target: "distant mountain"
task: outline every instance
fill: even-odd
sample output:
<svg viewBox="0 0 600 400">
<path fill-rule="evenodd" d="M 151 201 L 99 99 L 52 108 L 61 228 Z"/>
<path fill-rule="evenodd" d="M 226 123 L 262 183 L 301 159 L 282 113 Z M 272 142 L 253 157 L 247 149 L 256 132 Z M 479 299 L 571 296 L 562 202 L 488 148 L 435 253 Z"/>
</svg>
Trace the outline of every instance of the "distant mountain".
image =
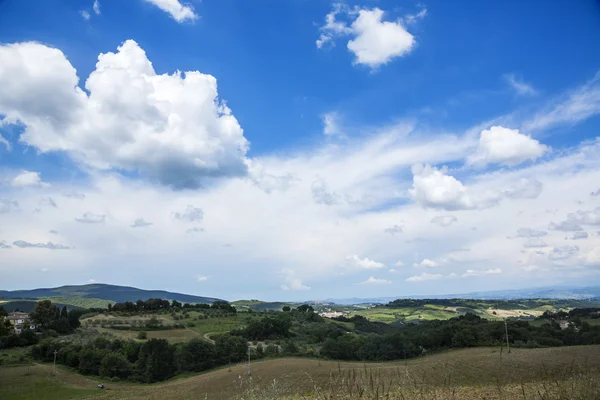
<svg viewBox="0 0 600 400">
<path fill-rule="evenodd" d="M 132 287 L 103 284 L 89 284 L 85 285 L 63 286 L 55 288 L 44 288 L 28 290 L 4 291 L 0 291 L 0 298 L 9 299 L 33 299 L 51 297 L 62 297 L 66 298 L 71 297 L 90 298 L 107 300 L 111 300 L 117 302 L 144 300 L 151 298 L 159 298 L 188 303 L 211 303 L 222 299 L 176 293 L 160 290 L 145 290 Z"/>
<path fill-rule="evenodd" d="M 379 303 L 384 304 L 399 298 L 416 299 L 449 299 L 456 298 L 486 300 L 512 300 L 538 298 L 563 300 L 565 299 L 582 300 L 600 298 L 600 286 L 588 287 L 551 286 L 553 287 L 548 287 L 521 289 L 505 290 L 487 291 L 458 294 L 430 295 L 422 295 L 368 298 L 332 298 L 321 301 L 321 303 L 332 303 L 342 305 L 348 305 L 371 304 Z"/>
</svg>

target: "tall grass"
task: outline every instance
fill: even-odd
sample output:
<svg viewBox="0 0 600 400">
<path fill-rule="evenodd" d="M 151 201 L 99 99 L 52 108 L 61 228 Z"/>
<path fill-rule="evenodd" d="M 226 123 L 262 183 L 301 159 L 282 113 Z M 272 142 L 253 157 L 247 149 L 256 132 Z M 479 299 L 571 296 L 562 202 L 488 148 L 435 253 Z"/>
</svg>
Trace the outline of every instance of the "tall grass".
<svg viewBox="0 0 600 400">
<path fill-rule="evenodd" d="M 411 373 L 409 369 L 397 368 L 396 375 L 382 374 L 380 370 L 368 368 L 345 370 L 340 369 L 330 373 L 328 381 L 322 385 L 312 380 L 313 390 L 299 395 L 283 381 L 274 380 L 266 385 L 258 385 L 253 382 L 252 377 L 239 376 L 236 382 L 240 393 L 236 400 L 299 400 L 303 399 L 320 400 L 403 400 L 409 399 L 430 400 L 492 399 L 553 400 L 593 400 L 600 399 L 600 371 L 579 366 L 572 365 L 568 368 L 551 371 L 543 367 L 536 371 L 535 379 L 525 382 L 503 382 L 502 376 L 496 376 L 493 383 L 469 385 L 457 384 L 453 377 L 453 370 L 433 369 L 427 373 Z"/>
</svg>

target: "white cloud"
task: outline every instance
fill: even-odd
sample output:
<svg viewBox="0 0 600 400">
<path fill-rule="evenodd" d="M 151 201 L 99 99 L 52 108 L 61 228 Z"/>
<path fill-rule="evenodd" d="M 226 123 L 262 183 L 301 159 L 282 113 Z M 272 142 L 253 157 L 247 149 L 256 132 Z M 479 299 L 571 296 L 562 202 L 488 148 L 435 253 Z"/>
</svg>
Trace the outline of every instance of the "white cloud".
<svg viewBox="0 0 600 400">
<path fill-rule="evenodd" d="M 552 222 L 548 227 L 548 229 L 552 230 L 565 231 L 582 231 L 583 227 L 576 221 L 571 219 L 567 219 L 567 220 L 557 223 Z"/>
<path fill-rule="evenodd" d="M 596 246 L 587 254 L 586 259 L 586 263 L 591 266 L 600 266 L 600 246 Z"/>
<path fill-rule="evenodd" d="M 400 261 L 397 261 L 394 265 L 394 266 L 399 267 L 403 267 L 405 265 L 404 262 Z"/>
<path fill-rule="evenodd" d="M 208 277 L 206 276 L 200 275 L 199 274 L 196 278 L 198 282 L 204 282 L 208 280 Z"/>
<path fill-rule="evenodd" d="M 532 237 L 528 239 L 527 239 L 523 245 L 523 247 L 528 248 L 540 248 L 547 247 L 548 245 L 545 241 L 538 237 Z"/>
<path fill-rule="evenodd" d="M 412 266 L 419 268 L 435 268 L 439 266 L 439 263 L 436 262 L 432 260 L 425 258 L 420 263 L 416 263 Z"/>
<path fill-rule="evenodd" d="M 323 126 L 323 134 L 326 136 L 330 136 L 337 135 L 341 133 L 339 125 L 339 117 L 338 113 L 334 112 L 329 112 L 322 115 Z"/>
<path fill-rule="evenodd" d="M 589 236 L 587 232 L 574 232 L 571 238 L 573 240 L 588 239 Z"/>
<path fill-rule="evenodd" d="M 75 218 L 76 222 L 87 224 L 97 224 L 102 223 L 105 221 L 106 215 L 94 214 L 96 213 L 89 212 L 85 212 L 82 216 L 83 217 Z"/>
<path fill-rule="evenodd" d="M 436 169 L 428 165 L 416 165 L 412 167 L 413 179 L 413 187 L 409 192 L 416 201 L 425 207 L 439 208 L 449 210 L 470 209 L 476 207 L 474 202 L 469 195 L 466 187 L 458 180 L 452 176 L 445 174 L 445 171 Z"/>
<path fill-rule="evenodd" d="M 80 14 L 84 20 L 88 21 L 89 20 L 91 16 L 89 12 L 85 10 L 81 10 L 83 11 L 80 11 Z"/>
<path fill-rule="evenodd" d="M 526 135 L 522 134 L 516 129 L 511 129 L 500 126 L 494 126 L 481 132 L 478 150 L 476 154 L 468 158 L 468 163 L 476 165 L 497 164 L 511 166 L 517 165 L 529 160 L 536 160 L 550 149 L 538 141 Z"/>
<path fill-rule="evenodd" d="M 134 228 L 145 227 L 153 225 L 151 222 L 146 221 L 142 218 L 139 218 L 135 220 L 130 226 Z"/>
<path fill-rule="evenodd" d="M 404 22 L 408 25 L 413 24 L 422 20 L 427 14 L 427 10 L 426 8 L 422 8 L 418 13 L 414 14 L 410 14 L 404 17 Z"/>
<path fill-rule="evenodd" d="M 436 274 L 422 273 L 422 274 L 410 277 L 406 279 L 406 281 L 411 282 L 418 282 L 432 280 L 437 280 L 443 278 L 443 274 Z"/>
<path fill-rule="evenodd" d="M 337 21 L 336 18 L 338 14 L 349 11 L 348 7 L 342 3 L 333 3 L 333 10 L 325 16 L 325 24 L 320 29 L 322 33 L 316 43 L 317 48 L 322 48 L 326 43 L 335 44 L 331 41 L 337 36 L 344 35 L 352 33 L 352 31 L 345 22 Z"/>
<path fill-rule="evenodd" d="M 93 7 L 93 9 L 96 15 L 100 15 L 101 13 L 100 4 L 99 0 L 94 0 Z"/>
<path fill-rule="evenodd" d="M 548 258 L 553 261 L 557 261 L 564 260 L 571 258 L 579 253 L 579 246 L 573 246 L 567 245 L 565 246 L 554 247 L 548 255 Z"/>
<path fill-rule="evenodd" d="M 144 0 L 154 5 L 171 15 L 171 17 L 180 23 L 187 21 L 194 21 L 200 17 L 194 12 L 194 8 L 190 5 L 182 5 L 179 0 Z"/>
<path fill-rule="evenodd" d="M 0 214 L 8 213 L 16 210 L 19 209 L 19 205 L 17 201 L 0 198 Z"/>
<path fill-rule="evenodd" d="M 353 254 L 346 257 L 346 264 L 352 268 L 361 269 L 380 269 L 385 268 L 385 264 L 370 259 L 366 257 L 361 259 L 357 254 Z"/>
<path fill-rule="evenodd" d="M 38 187 L 49 187 L 50 184 L 43 182 L 40 176 L 40 172 L 26 171 L 22 171 L 12 179 L 11 184 L 14 187 L 27 187 L 31 186 Z"/>
<path fill-rule="evenodd" d="M 282 271 L 285 276 L 284 280 L 284 284 L 280 286 L 282 290 L 287 291 L 301 291 L 310 290 L 311 288 L 305 285 L 300 277 L 298 277 L 295 271 L 291 269 L 285 269 Z"/>
<path fill-rule="evenodd" d="M 3 144 L 7 150 L 11 151 L 11 146 L 9 142 L 0 134 L 0 144 Z M 0 122 L 1 124 L 1 120 Z"/>
<path fill-rule="evenodd" d="M 436 224 L 442 227 L 447 227 L 451 225 L 458 220 L 455 216 L 451 215 L 448 215 L 444 216 L 436 216 L 432 218 L 430 222 L 434 224 Z"/>
<path fill-rule="evenodd" d="M 95 279 L 91 278 L 88 280 L 89 285 L 90 284 L 92 284 L 97 282 Z"/>
<path fill-rule="evenodd" d="M 41 44 L 31 42 L 5 45 L 0 45 L 0 87 L 5 88 L 0 97 L 0 113 L 5 115 L 5 122 L 22 122 L 26 127 L 19 140 L 43 152 L 66 151 L 77 161 L 101 170 L 119 169 L 136 172 L 167 185 L 179 188 L 199 187 L 204 181 L 224 176 L 244 176 L 247 172 L 246 154 L 248 143 L 238 122 L 223 101 L 218 99 L 216 78 L 196 71 L 157 75 L 143 50 L 133 40 L 128 40 L 118 48 L 118 52 L 101 54 L 94 70 L 85 83 L 89 96 L 77 86 L 79 80 L 75 70 L 61 51 Z"/>
<path fill-rule="evenodd" d="M 413 36 L 404 28 L 400 22 L 381 21 L 385 12 L 377 8 L 370 10 L 360 10 L 358 17 L 352 24 L 351 28 L 356 37 L 348 42 L 347 47 L 356 56 L 355 63 L 365 65 L 374 68 L 387 63 L 394 58 L 402 56 L 409 53 L 414 47 L 416 42 Z"/>
<path fill-rule="evenodd" d="M 390 284 L 393 282 L 392 281 L 384 279 L 375 278 L 372 276 L 366 280 L 362 282 L 361 283 L 361 284 L 376 285 L 386 284 Z"/>
<path fill-rule="evenodd" d="M 201 221 L 204 217 L 204 213 L 202 209 L 191 205 L 187 205 L 184 211 L 180 213 L 181 212 L 174 212 L 173 215 L 176 219 L 184 221 L 191 222 Z"/>
<path fill-rule="evenodd" d="M 532 85 L 520 80 L 513 74 L 505 74 L 504 78 L 508 84 L 518 95 L 525 96 L 530 96 L 535 95 L 538 93 Z"/>
<path fill-rule="evenodd" d="M 355 56 L 354 63 L 368 66 L 374 69 L 389 62 L 393 59 L 410 53 L 416 45 L 416 41 L 413 35 L 407 31 L 401 20 L 395 22 L 383 20 L 384 11 L 378 8 L 368 9 L 352 9 L 340 3 L 335 3 L 332 11 L 325 18 L 325 24 L 320 28 L 321 34 L 316 42 L 317 48 L 322 48 L 328 43 L 332 43 L 335 38 L 342 36 L 350 36 L 354 37 L 347 42 L 347 47 Z M 424 8 L 417 15 L 410 15 L 405 18 L 406 24 L 411 24 L 423 18 L 427 14 Z M 346 22 L 336 19 L 341 15 L 354 18 L 349 27 Z"/>
<path fill-rule="evenodd" d="M 402 233 L 403 231 L 402 227 L 399 225 L 394 225 L 385 229 L 384 232 L 391 235 L 394 235 L 398 233 Z"/>
<path fill-rule="evenodd" d="M 55 244 L 51 242 L 43 243 L 32 243 L 21 240 L 16 240 L 18 241 L 13 242 L 13 245 L 19 248 L 40 248 L 52 250 L 66 250 L 71 247 L 60 244 Z"/>
<path fill-rule="evenodd" d="M 533 238 L 537 238 L 547 236 L 548 233 L 546 231 L 531 229 L 533 228 L 519 228 L 517 231 L 517 237 Z"/>
<path fill-rule="evenodd" d="M 478 270 L 474 270 L 470 269 L 466 271 L 460 276 L 464 278 L 466 277 L 492 275 L 501 274 L 501 269 L 497 268 L 499 269 Z"/>
<path fill-rule="evenodd" d="M 570 92 L 556 99 L 548 108 L 537 113 L 531 118 L 523 123 L 522 127 L 526 131 L 538 131 L 565 124 L 573 125 L 578 123 L 600 113 L 600 71 L 590 81 Z"/>
</svg>

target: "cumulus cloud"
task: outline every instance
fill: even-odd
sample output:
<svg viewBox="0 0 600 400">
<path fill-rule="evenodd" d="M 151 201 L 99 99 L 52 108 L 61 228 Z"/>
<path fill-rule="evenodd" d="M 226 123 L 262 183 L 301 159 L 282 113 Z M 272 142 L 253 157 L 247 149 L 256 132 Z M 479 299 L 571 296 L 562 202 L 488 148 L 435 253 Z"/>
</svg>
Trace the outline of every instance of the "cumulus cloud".
<svg viewBox="0 0 600 400">
<path fill-rule="evenodd" d="M 523 245 L 523 247 L 528 248 L 539 248 L 546 247 L 548 246 L 546 242 L 542 239 L 538 237 L 532 237 L 528 239 L 527 239 Z"/>
<path fill-rule="evenodd" d="M 429 259 L 426 258 L 421 261 L 421 262 L 413 264 L 414 267 L 421 268 L 435 268 L 439 266 L 439 263 Z"/>
<path fill-rule="evenodd" d="M 19 209 L 19 203 L 16 201 L 3 198 L 0 198 L 0 214 L 8 213 L 16 210 Z"/>
<path fill-rule="evenodd" d="M 93 10 L 97 16 L 101 14 L 100 4 L 99 0 L 94 0 L 93 6 Z"/>
<path fill-rule="evenodd" d="M 360 283 L 362 284 L 373 285 L 390 284 L 393 282 L 390 280 L 375 278 L 372 276 L 366 280 Z"/>
<path fill-rule="evenodd" d="M 371 68 L 376 68 L 389 62 L 393 59 L 410 53 L 416 45 L 416 41 L 413 35 L 409 33 L 401 20 L 395 21 L 383 21 L 385 11 L 378 8 L 368 9 L 352 9 L 340 3 L 336 3 L 330 13 L 326 15 L 324 25 L 320 28 L 321 34 L 316 42 L 317 48 L 322 48 L 328 43 L 332 43 L 335 38 L 343 36 L 349 36 L 353 37 L 347 42 L 347 49 L 355 55 L 354 63 L 365 65 Z M 421 10 L 420 14 L 407 16 L 405 20 L 407 24 L 412 24 L 426 15 L 426 10 Z M 346 21 L 338 20 L 338 16 L 354 19 L 349 26 Z"/>
<path fill-rule="evenodd" d="M 51 242 L 43 243 L 32 243 L 21 240 L 13 241 L 13 245 L 20 248 L 40 248 L 52 250 L 62 250 L 71 249 L 69 248 L 71 247 L 60 244 L 55 244 Z"/>
<path fill-rule="evenodd" d="M 146 221 L 142 218 L 139 218 L 135 220 L 130 226 L 134 228 L 151 226 L 153 223 Z"/>
<path fill-rule="evenodd" d="M 41 177 L 39 172 L 29 171 L 22 171 L 12 179 L 11 184 L 14 187 L 48 187 L 51 185 L 42 181 Z"/>
<path fill-rule="evenodd" d="M 418 282 L 431 280 L 435 280 L 442 279 L 444 275 L 440 274 L 436 274 L 422 273 L 422 274 L 410 277 L 406 279 L 406 281 L 411 282 Z"/>
<path fill-rule="evenodd" d="M 199 18 L 199 17 L 195 12 L 193 7 L 190 4 L 184 5 L 178 0 L 144 0 L 147 2 L 153 4 L 163 11 L 168 13 L 173 19 L 180 23 L 187 21 L 193 21 Z"/>
<path fill-rule="evenodd" d="M 529 160 L 536 160 L 550 149 L 538 141 L 524 134 L 520 133 L 518 129 L 511 129 L 500 126 L 494 126 L 481 132 L 478 149 L 476 153 L 468 158 L 468 163 L 478 165 L 496 164 L 510 166 L 514 166 Z"/>
<path fill-rule="evenodd" d="M 568 259 L 578 254 L 579 250 L 579 246 L 572 246 L 569 245 L 565 246 L 554 247 L 548 255 L 548 258 L 553 261 L 557 261 L 564 260 Z"/>
<path fill-rule="evenodd" d="M 4 241 L 0 241 L 0 249 L 9 249 L 13 247 L 11 246 Z"/>
<path fill-rule="evenodd" d="M 366 257 L 361 259 L 357 254 L 353 254 L 346 257 L 346 264 L 352 268 L 359 269 L 380 269 L 385 268 L 385 264 L 370 259 Z"/>
<path fill-rule="evenodd" d="M 204 213 L 202 209 L 195 207 L 191 205 L 187 205 L 185 210 L 182 212 L 174 212 L 173 215 L 176 219 L 184 221 L 191 222 L 201 221 L 204 217 Z"/>
<path fill-rule="evenodd" d="M 87 224 L 94 224 L 103 223 L 105 220 L 105 215 L 96 214 L 92 212 L 86 212 L 81 216 L 83 217 L 75 218 L 76 222 Z"/>
<path fill-rule="evenodd" d="M 538 238 L 542 237 L 547 236 L 548 233 L 545 231 L 528 228 L 524 227 L 526 228 L 519 228 L 517 231 L 517 237 L 532 238 Z"/>
<path fill-rule="evenodd" d="M 578 232 L 574 232 L 571 238 L 572 240 L 587 239 L 588 239 L 589 236 L 587 232 L 584 232 L 580 231 Z"/>
<path fill-rule="evenodd" d="M 439 170 L 429 165 L 416 165 L 412 167 L 413 179 L 413 188 L 409 190 L 410 195 L 419 203 L 425 207 L 437 208 L 449 210 L 471 209 L 476 207 L 475 201 L 471 198 L 466 187 L 458 180 L 452 176 L 446 174 L 444 170 Z"/>
<path fill-rule="evenodd" d="M 458 220 L 455 216 L 451 215 L 448 215 L 444 216 L 436 216 L 432 218 L 430 222 L 434 224 L 436 224 L 442 227 L 447 227 L 451 225 Z"/>
<path fill-rule="evenodd" d="M 529 84 L 524 81 L 519 79 L 513 74 L 507 74 L 503 76 L 507 83 L 518 95 L 525 96 L 530 96 L 538 94 L 533 85 Z"/>
<path fill-rule="evenodd" d="M 390 235 L 394 235 L 398 233 L 402 233 L 403 230 L 401 226 L 399 225 L 394 225 L 385 229 L 384 232 L 390 234 Z"/>
<path fill-rule="evenodd" d="M 99 170 L 120 170 L 131 171 L 176 188 L 197 188 L 206 180 L 227 176 L 241 176 L 247 174 L 247 159 L 248 143 L 238 122 L 224 102 L 218 98 L 216 78 L 196 71 L 157 75 L 145 53 L 134 40 L 128 40 L 121 45 L 116 53 L 100 54 L 96 66 L 85 83 L 89 96 L 78 87 L 79 79 L 74 68 L 60 50 L 32 42 L 0 45 L 0 111 L 6 123 L 22 123 L 25 128 L 19 139 L 41 152 L 66 151 L 77 161 Z"/>
<path fill-rule="evenodd" d="M 305 285 L 300 277 L 298 277 L 295 271 L 291 269 L 285 269 L 281 272 L 284 274 L 284 283 L 280 286 L 282 290 L 287 291 L 301 291 L 310 290 L 310 287 Z"/>
<path fill-rule="evenodd" d="M 460 276 L 464 278 L 466 278 L 465 277 L 478 276 L 501 274 L 501 269 L 497 268 L 499 269 L 478 270 L 474 270 L 470 269 L 466 271 Z"/>
</svg>

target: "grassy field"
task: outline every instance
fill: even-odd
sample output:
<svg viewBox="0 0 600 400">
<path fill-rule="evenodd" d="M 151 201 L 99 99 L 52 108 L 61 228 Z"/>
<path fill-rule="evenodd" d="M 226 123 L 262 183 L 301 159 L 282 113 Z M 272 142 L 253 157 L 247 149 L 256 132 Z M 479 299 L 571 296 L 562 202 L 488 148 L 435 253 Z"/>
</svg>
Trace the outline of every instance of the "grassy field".
<svg viewBox="0 0 600 400">
<path fill-rule="evenodd" d="M 252 376 L 248 377 L 248 365 L 242 364 L 198 375 L 176 379 L 164 383 L 149 385 L 104 382 L 107 388 L 103 391 L 94 388 L 100 379 L 89 378 L 60 369 L 54 378 L 51 374 L 51 365 L 36 365 L 28 372 L 27 367 L 0 368 L 0 398 L 4 400 L 29 399 L 85 399 L 95 394 L 94 398 L 122 400 L 233 399 L 328 399 L 483 399 L 597 399 L 600 392 L 600 346 L 585 346 L 542 349 L 515 349 L 511 354 L 501 353 L 499 349 L 483 348 L 457 350 L 414 359 L 407 362 L 375 363 L 331 362 L 308 359 L 288 358 L 255 362 L 251 364 Z"/>
<path fill-rule="evenodd" d="M 247 319 L 253 316 L 244 313 L 232 316 L 213 318 L 197 319 L 202 313 L 195 311 L 189 311 L 189 318 L 176 320 L 169 314 L 160 314 L 125 316 L 119 316 L 114 314 L 100 314 L 92 317 L 81 319 L 82 327 L 86 330 L 90 330 L 94 329 L 100 333 L 107 333 L 125 339 L 134 339 L 137 337 L 139 330 L 133 330 L 113 329 L 112 327 L 126 326 L 130 324 L 134 321 L 144 323 L 152 317 L 160 319 L 165 326 L 177 323 L 185 325 L 185 328 L 181 329 L 147 330 L 148 334 L 148 338 L 163 338 L 173 342 L 184 342 L 196 337 L 200 337 L 210 340 L 212 335 L 223 333 L 245 326 Z M 194 326 L 188 326 L 191 322 Z M 91 323 L 95 321 L 95 326 Z"/>
</svg>

